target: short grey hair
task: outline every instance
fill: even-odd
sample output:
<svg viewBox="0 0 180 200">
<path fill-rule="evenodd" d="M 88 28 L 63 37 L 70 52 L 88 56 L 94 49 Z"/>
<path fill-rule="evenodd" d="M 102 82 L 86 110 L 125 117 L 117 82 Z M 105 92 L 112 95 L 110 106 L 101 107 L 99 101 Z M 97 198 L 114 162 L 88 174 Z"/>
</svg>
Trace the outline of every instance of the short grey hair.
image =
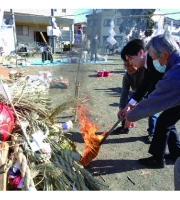
<svg viewBox="0 0 180 200">
<path fill-rule="evenodd" d="M 170 55 L 174 53 L 175 52 L 180 50 L 179 47 L 176 42 L 173 36 L 169 33 L 163 33 L 165 34 L 161 34 L 153 37 L 147 44 L 145 48 L 147 49 L 145 50 L 148 50 L 150 46 L 151 47 L 152 53 L 154 56 L 159 57 L 160 57 L 161 53 L 165 50 L 168 51 L 168 52 Z"/>
</svg>

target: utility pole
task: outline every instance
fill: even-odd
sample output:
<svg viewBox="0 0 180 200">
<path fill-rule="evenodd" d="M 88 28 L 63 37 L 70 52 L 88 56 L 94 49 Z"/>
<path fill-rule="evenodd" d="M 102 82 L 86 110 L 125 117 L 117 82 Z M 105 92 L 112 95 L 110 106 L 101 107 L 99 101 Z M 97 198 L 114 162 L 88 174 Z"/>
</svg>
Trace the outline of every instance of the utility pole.
<svg viewBox="0 0 180 200">
<path fill-rule="evenodd" d="M 13 9 L 10 9 L 10 10 L 12 17 L 12 23 L 13 29 L 14 41 L 15 53 L 16 51 L 17 42 L 16 33 L 15 21 Z"/>
<path fill-rule="evenodd" d="M 96 9 L 93 9 L 93 21 L 92 19 L 93 23 L 93 34 L 92 38 L 94 38 L 95 34 L 94 27 L 94 17 L 96 13 Z"/>
<path fill-rule="evenodd" d="M 52 35 L 51 39 L 52 43 L 52 52 L 54 55 L 55 51 L 55 37 L 53 32 L 54 28 L 53 18 L 54 16 L 54 11 L 56 11 L 56 9 L 51 9 L 51 21 L 52 31 Z"/>
</svg>

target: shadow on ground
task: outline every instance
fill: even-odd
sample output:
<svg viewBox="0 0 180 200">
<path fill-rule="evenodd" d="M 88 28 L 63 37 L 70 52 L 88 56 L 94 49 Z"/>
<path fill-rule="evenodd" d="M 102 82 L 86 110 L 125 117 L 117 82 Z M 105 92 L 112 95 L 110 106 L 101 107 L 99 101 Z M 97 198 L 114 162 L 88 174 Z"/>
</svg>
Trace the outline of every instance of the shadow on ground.
<svg viewBox="0 0 180 200">
<path fill-rule="evenodd" d="M 114 160 L 98 160 L 92 161 L 88 166 L 84 167 L 94 176 L 104 175 L 117 173 L 121 173 L 129 171 L 144 169 L 147 169 L 147 167 L 140 165 L 137 160 L 127 160 L 121 159 L 117 160 L 118 159 Z M 174 165 L 174 161 L 167 160 L 166 163 L 168 165 Z"/>
<path fill-rule="evenodd" d="M 117 87 L 113 88 L 99 89 L 98 88 L 93 90 L 95 90 L 95 91 L 108 93 L 109 95 L 115 97 L 119 97 L 121 93 L 122 89 L 123 88 Z"/>
<path fill-rule="evenodd" d="M 82 143 L 84 143 L 82 136 L 80 132 L 69 132 L 67 133 L 69 134 L 65 133 L 66 137 L 67 137 L 71 140 L 75 142 Z"/>
<path fill-rule="evenodd" d="M 113 137 L 115 135 L 119 135 L 117 134 L 113 134 L 113 132 L 105 139 L 107 140 L 104 140 L 103 144 L 113 144 L 117 143 L 115 144 L 126 143 L 131 143 L 139 141 L 146 143 L 147 136 L 133 137 L 123 138 L 117 137 L 119 138 L 110 138 Z M 70 139 L 75 142 L 82 143 L 84 142 L 82 136 L 80 132 L 69 132 L 64 134 Z M 102 134 L 102 132 L 96 132 L 97 136 L 98 135 Z M 121 135 L 120 133 L 119 136 Z M 122 135 L 124 135 L 123 133 Z"/>
</svg>

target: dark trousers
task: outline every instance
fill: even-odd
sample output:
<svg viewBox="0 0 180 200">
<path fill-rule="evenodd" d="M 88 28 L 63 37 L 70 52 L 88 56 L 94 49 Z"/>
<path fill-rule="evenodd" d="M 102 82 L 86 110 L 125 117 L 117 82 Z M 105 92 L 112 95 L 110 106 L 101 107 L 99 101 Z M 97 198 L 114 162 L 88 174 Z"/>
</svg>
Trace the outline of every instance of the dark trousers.
<svg viewBox="0 0 180 200">
<path fill-rule="evenodd" d="M 97 51 L 98 50 L 95 49 L 91 50 L 91 61 L 93 61 L 94 60 L 93 57 L 93 53 L 95 55 L 95 62 L 97 59 Z"/>
<path fill-rule="evenodd" d="M 47 51 L 43 51 L 42 54 L 42 62 L 47 61 L 45 60 L 50 60 L 51 64 L 53 62 L 53 58 L 51 52 Z"/>
<path fill-rule="evenodd" d="M 166 110 L 161 113 L 157 120 L 155 130 L 154 136 L 148 152 L 158 159 L 163 159 L 166 151 L 166 145 L 168 145 L 169 151 L 169 153 L 175 156 L 180 156 L 180 142 L 179 135 L 176 129 L 175 125 L 178 121 L 180 118 L 180 106 L 177 106 Z"/>
<path fill-rule="evenodd" d="M 180 191 L 180 157 L 178 158 L 177 159 L 174 166 L 174 183 L 175 191 Z"/>
</svg>

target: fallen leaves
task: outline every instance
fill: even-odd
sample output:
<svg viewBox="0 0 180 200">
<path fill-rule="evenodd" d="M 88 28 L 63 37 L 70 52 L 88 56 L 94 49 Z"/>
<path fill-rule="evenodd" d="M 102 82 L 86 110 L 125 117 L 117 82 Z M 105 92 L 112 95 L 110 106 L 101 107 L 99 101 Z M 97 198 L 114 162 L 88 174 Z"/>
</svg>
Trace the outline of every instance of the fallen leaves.
<svg viewBox="0 0 180 200">
<path fill-rule="evenodd" d="M 149 171 L 141 171 L 141 174 L 139 175 L 150 175 L 152 173 Z"/>
</svg>

